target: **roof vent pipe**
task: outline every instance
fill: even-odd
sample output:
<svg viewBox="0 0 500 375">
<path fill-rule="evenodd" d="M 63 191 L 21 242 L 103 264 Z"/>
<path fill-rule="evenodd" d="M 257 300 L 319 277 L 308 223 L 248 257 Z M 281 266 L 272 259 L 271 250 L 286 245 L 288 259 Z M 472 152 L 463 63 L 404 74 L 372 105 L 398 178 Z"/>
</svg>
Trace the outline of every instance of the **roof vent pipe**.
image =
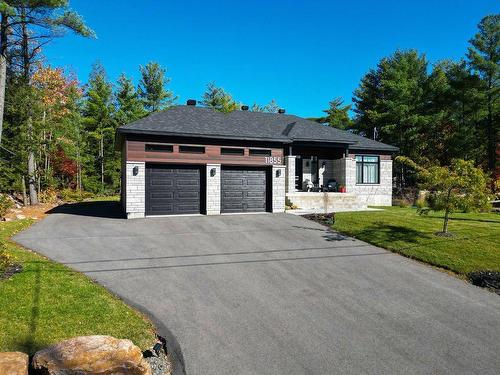
<svg viewBox="0 0 500 375">
<path fill-rule="evenodd" d="M 187 101 L 187 105 L 190 106 L 196 106 L 196 100 L 192 99 L 188 99 Z"/>
<path fill-rule="evenodd" d="M 280 114 L 284 114 L 285 113 L 285 109 L 281 108 L 278 110 L 279 115 Z"/>
<path fill-rule="evenodd" d="M 250 106 L 244 105 L 242 105 L 241 108 L 242 111 L 248 111 L 249 107 Z"/>
</svg>

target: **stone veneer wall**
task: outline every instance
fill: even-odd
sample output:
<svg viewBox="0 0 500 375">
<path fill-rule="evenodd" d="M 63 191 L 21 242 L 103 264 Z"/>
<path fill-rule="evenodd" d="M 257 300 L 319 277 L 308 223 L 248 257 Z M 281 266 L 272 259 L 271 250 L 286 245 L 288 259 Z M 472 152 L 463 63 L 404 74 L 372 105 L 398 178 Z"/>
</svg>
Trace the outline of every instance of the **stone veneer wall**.
<svg viewBox="0 0 500 375">
<path fill-rule="evenodd" d="M 347 193 L 352 193 L 357 195 L 362 203 L 367 205 L 382 206 L 392 206 L 392 160 L 380 160 L 380 184 L 356 184 L 356 163 L 354 154 L 349 156 L 349 157 L 341 160 L 345 160 L 345 184 Z"/>
<path fill-rule="evenodd" d="M 206 215 L 216 215 L 220 214 L 221 204 L 221 164 L 207 164 L 206 169 Z M 211 176 L 210 172 L 214 167 L 216 170 L 215 176 Z"/>
<path fill-rule="evenodd" d="M 362 203 L 355 194 L 332 192 L 325 193 L 315 192 L 295 192 L 286 194 L 287 200 L 292 204 L 296 205 L 299 209 L 306 210 L 313 210 L 317 212 L 326 212 L 351 211 L 362 210 L 366 209 L 366 204 Z"/>
<path fill-rule="evenodd" d="M 296 161 L 296 156 L 286 156 L 285 159 L 285 169 L 286 167 L 285 175 L 286 173 L 285 180 L 285 188 L 286 192 L 292 192 L 296 190 L 295 185 L 295 170 L 297 159 Z M 301 162 L 300 158 L 298 161 Z"/>
<path fill-rule="evenodd" d="M 286 181 L 285 172 L 285 166 L 281 165 L 274 165 L 272 168 L 272 212 L 285 212 L 285 179 Z M 277 175 L 279 172 L 279 178 Z"/>
<path fill-rule="evenodd" d="M 124 195 L 125 203 L 125 211 L 128 218 L 140 218 L 145 216 L 145 162 L 126 161 L 125 193 Z M 138 173 L 135 177 L 133 174 L 133 169 L 136 165 L 139 169 Z"/>
</svg>

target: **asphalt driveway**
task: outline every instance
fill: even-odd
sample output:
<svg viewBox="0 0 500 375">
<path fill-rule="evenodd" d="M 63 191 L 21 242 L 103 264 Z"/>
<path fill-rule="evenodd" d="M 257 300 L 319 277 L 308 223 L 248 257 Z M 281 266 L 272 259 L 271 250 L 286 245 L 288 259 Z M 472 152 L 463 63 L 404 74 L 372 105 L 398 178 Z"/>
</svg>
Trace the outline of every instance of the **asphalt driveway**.
<svg viewBox="0 0 500 375">
<path fill-rule="evenodd" d="M 498 374 L 500 370 L 500 298 L 437 270 L 356 240 L 344 237 L 303 218 L 286 214 L 273 214 L 155 218 L 128 220 L 119 219 L 114 204 L 95 203 L 63 207 L 15 237 L 16 241 L 83 272 L 153 316 L 190 374 Z"/>
</svg>

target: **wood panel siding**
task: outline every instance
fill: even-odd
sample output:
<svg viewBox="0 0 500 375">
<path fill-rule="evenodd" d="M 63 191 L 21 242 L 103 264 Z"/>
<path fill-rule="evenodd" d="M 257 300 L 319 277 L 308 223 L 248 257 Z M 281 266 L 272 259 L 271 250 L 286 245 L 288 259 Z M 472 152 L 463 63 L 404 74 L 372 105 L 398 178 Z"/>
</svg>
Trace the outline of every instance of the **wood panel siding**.
<svg viewBox="0 0 500 375">
<path fill-rule="evenodd" d="M 280 165 L 284 164 L 283 149 L 281 148 L 247 146 L 245 145 L 233 147 L 244 149 L 244 155 L 237 155 L 221 154 L 221 148 L 231 148 L 226 145 L 200 144 L 157 142 L 126 140 L 126 154 L 127 160 L 133 161 L 154 162 L 186 164 L 204 164 L 208 163 L 230 165 L 238 165 L 259 166 L 276 164 Z M 150 151 L 146 151 L 145 144 L 173 145 L 173 152 Z M 205 148 L 205 153 L 197 153 L 179 152 L 179 146 L 201 146 Z M 249 149 L 264 149 L 271 150 L 271 156 L 257 155 L 250 155 Z"/>
</svg>

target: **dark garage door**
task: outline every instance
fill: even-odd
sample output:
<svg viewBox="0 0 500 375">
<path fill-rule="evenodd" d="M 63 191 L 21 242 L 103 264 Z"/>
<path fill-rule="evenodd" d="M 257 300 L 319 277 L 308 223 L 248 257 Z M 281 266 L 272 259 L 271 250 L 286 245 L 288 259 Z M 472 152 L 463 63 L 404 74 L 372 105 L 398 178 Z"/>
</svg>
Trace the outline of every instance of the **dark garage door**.
<svg viewBox="0 0 500 375">
<path fill-rule="evenodd" d="M 221 212 L 225 213 L 244 212 L 266 212 L 266 170 L 255 168 L 231 168 L 227 167 L 222 169 L 221 176 Z"/>
<path fill-rule="evenodd" d="M 200 171 L 200 167 L 196 166 L 177 166 L 157 164 L 146 164 L 146 215 L 194 214 L 200 213 L 200 200 L 201 194 Z"/>
</svg>

